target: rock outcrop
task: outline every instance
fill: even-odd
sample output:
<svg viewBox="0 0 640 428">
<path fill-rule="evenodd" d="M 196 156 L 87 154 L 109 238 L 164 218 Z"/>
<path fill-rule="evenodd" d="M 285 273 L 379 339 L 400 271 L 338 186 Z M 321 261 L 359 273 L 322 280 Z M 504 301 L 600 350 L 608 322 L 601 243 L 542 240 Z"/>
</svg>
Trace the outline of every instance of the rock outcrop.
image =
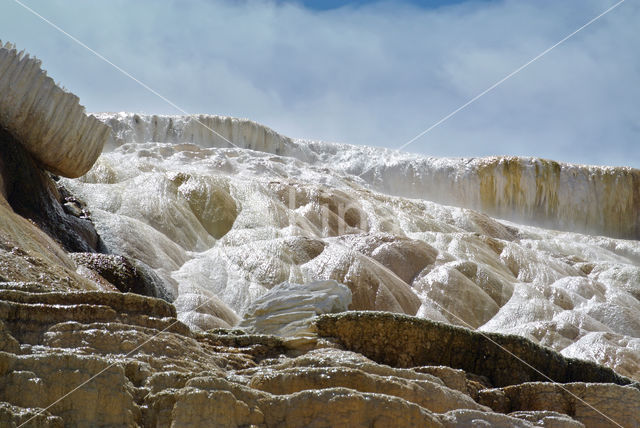
<svg viewBox="0 0 640 428">
<path fill-rule="evenodd" d="M 320 316 L 315 322 L 319 337 L 335 339 L 341 346 L 364 355 L 379 363 L 402 367 L 412 367 L 424 365 L 444 365 L 486 377 L 494 386 L 504 386 L 536 381 L 552 380 L 559 383 L 580 382 L 614 383 L 620 385 L 633 384 L 632 380 L 619 375 L 612 370 L 587 361 L 564 357 L 552 350 L 535 344 L 530 340 L 517 336 L 477 332 L 467 329 L 424 319 L 383 312 L 347 312 L 345 313 Z"/>
<path fill-rule="evenodd" d="M 21 345 L 5 346 L 0 354 L 0 400 L 9 402 L 17 418 L 21 413 L 14 408 L 44 408 L 83 382 L 91 381 L 50 408 L 45 416 L 55 415 L 62 419 L 65 425 L 82 426 L 112 424 L 155 426 L 159 425 L 228 426 L 251 424 L 266 426 L 325 426 L 349 422 L 363 425 L 379 420 L 406 426 L 428 423 L 439 427 L 436 411 L 466 408 L 488 411 L 465 394 L 446 387 L 442 381 L 431 375 L 380 366 L 355 353 L 322 348 L 295 359 L 286 353 L 296 353 L 276 337 L 246 335 L 239 331 L 195 334 L 175 319 L 175 310 L 163 301 L 129 294 L 109 293 L 32 293 L 5 291 L 0 296 L 4 310 L 1 317 L 9 330 L 5 334 Z M 278 376 L 293 380 L 287 390 L 278 387 Z"/>
<path fill-rule="evenodd" d="M 104 251 L 105 249 L 89 217 L 88 213 L 79 206 L 77 200 L 69 195 L 64 188 L 56 184 L 49 174 L 43 170 L 33 159 L 31 154 L 23 147 L 19 141 L 0 128 L 0 194 L 17 214 L 32 221 L 41 229 L 58 242 L 66 251 L 75 252 L 89 252 Z"/>
<path fill-rule="evenodd" d="M 480 391 L 478 401 L 501 413 L 536 411 L 553 411 L 567 415 L 589 427 L 608 427 L 617 424 L 627 427 L 633 427 L 640 426 L 640 408 L 638 404 L 640 400 L 640 390 L 633 387 L 608 384 L 571 383 L 562 385 L 536 382 Z"/>
<path fill-rule="evenodd" d="M 169 285 L 164 282 L 153 270 L 140 261 L 129 259 L 123 256 L 97 253 L 70 253 L 70 256 L 77 265 L 86 267 L 91 270 L 114 286 L 120 291 L 124 293 L 129 292 L 146 296 L 161 298 L 168 301 L 173 301 L 175 298 L 174 292 Z"/>
<path fill-rule="evenodd" d="M 560 427 L 605 426 L 606 420 L 589 405 L 627 427 L 636 424 L 634 410 L 640 406 L 640 392 L 634 387 L 609 384 L 521 384 L 497 389 L 483 386 L 475 375 L 443 366 L 418 366 L 406 368 L 380 364 L 327 340 L 317 338 L 303 343 L 271 335 L 248 334 L 241 330 L 214 330 L 196 333 L 176 319 L 175 309 L 163 300 L 126 293 L 102 292 L 46 293 L 0 290 L 0 421 L 9 426 L 22 425 L 43 427 L 113 425 L 142 426 L 342 426 L 455 427 L 481 423 L 507 427 L 555 426 Z M 400 354 L 405 330 L 399 324 L 396 334 L 390 334 L 386 346 Z M 382 326 L 365 314 L 352 313 L 353 317 L 377 330 Z M 580 399 L 590 404 L 578 405 Z"/>
<path fill-rule="evenodd" d="M 88 280 L 76 272 L 76 266 L 63 249 L 56 241 L 31 222 L 15 213 L 7 201 L 0 194 L 0 288 L 32 291 L 49 290 L 47 291 L 60 290 L 68 291 L 75 290 L 96 290 L 101 288 L 96 282 Z"/>
<path fill-rule="evenodd" d="M 392 168 L 397 157 L 371 149 L 285 140 L 259 142 L 254 133 L 242 133 L 246 120 L 229 120 L 230 136 L 238 147 L 229 147 L 204 132 L 196 132 L 197 118 L 137 116 L 124 114 L 101 116 L 114 126 L 121 145 L 103 154 L 92 171 L 80 179 L 60 181 L 90 207 L 93 220 L 104 242 L 114 252 L 145 262 L 164 279 L 173 278 L 179 285 L 177 306 L 182 320 L 202 329 L 233 326 L 231 312 L 241 319 L 254 301 L 282 282 L 307 283 L 316 280 L 334 280 L 347 286 L 352 292 L 351 310 L 376 310 L 408 314 L 472 328 L 523 336 L 567 356 L 587 358 L 634 379 L 640 379 L 638 348 L 640 301 L 636 298 L 640 258 L 639 242 L 545 230 L 494 219 L 478 212 L 432 203 L 430 193 L 443 188 L 473 194 L 474 181 L 471 167 L 480 161 L 426 160 L 420 168 L 448 165 L 450 176 L 442 173 L 434 184 L 414 193 L 418 200 L 376 192 L 377 170 L 364 177 L 355 168 L 388 167 L 389 185 L 416 185 L 427 176 Z M 559 203 L 575 207 L 568 210 L 580 216 L 577 199 L 596 196 L 578 185 L 574 201 L 567 196 Z M 206 314 L 196 308 L 200 297 L 217 301 Z M 612 193 L 623 195 L 620 204 L 630 204 L 629 192 L 613 188 Z M 469 187 L 456 187 L 469 174 Z M 621 178 L 618 184 L 626 189 L 631 182 Z M 583 166 L 577 169 L 586 171 L 607 170 Z M 600 205 L 594 202 L 584 208 L 589 210 Z"/>
<path fill-rule="evenodd" d="M 42 69 L 40 61 L 23 52 L 18 52 L 13 45 L 0 43 L 0 128 L 4 128 L 20 142 L 38 162 L 51 172 L 69 177 L 78 177 L 87 172 L 95 162 L 110 134 L 110 128 L 92 116 L 87 116 L 77 96 L 60 88 Z"/>
<path fill-rule="evenodd" d="M 627 239 L 640 239 L 640 170 L 627 167 L 613 167 L 591 166 L 563 163 L 538 158 L 506 157 L 505 156 L 456 160 L 426 159 L 417 160 L 400 160 L 395 164 L 383 167 L 371 166 L 360 173 L 370 178 L 377 189 L 401 196 L 427 198 L 436 202 L 479 210 L 491 216 L 553 229 L 608 236 Z"/>
</svg>

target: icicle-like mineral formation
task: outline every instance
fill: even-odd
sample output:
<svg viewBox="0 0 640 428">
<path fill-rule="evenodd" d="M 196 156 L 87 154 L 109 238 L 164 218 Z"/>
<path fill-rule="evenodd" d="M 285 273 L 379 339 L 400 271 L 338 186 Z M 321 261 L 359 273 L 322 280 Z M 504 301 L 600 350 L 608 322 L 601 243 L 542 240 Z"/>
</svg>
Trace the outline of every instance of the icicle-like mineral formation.
<svg viewBox="0 0 640 428">
<path fill-rule="evenodd" d="M 291 139 L 250 120 L 207 115 L 193 116 L 148 116 L 126 113 L 95 115 L 115 130 L 106 146 L 111 148 L 126 144 L 136 144 L 149 142 L 166 143 L 194 143 L 202 147 L 231 147 L 219 136 L 224 136 L 238 146 L 256 151 L 294 158 L 310 166 L 329 167 L 339 173 L 357 177 L 369 188 L 392 195 L 427 200 L 443 204 L 479 210 L 491 216 L 553 229 L 629 239 L 640 239 L 640 170 L 627 167 L 593 166 L 563 163 L 537 158 L 503 157 L 471 158 L 435 158 L 370 147 Z"/>
</svg>

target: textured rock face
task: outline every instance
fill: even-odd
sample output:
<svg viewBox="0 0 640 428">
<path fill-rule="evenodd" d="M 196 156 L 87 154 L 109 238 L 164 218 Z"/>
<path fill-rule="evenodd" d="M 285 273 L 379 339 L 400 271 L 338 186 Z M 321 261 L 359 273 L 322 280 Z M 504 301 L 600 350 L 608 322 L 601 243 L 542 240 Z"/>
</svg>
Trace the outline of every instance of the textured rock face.
<svg viewBox="0 0 640 428">
<path fill-rule="evenodd" d="M 372 188 L 392 195 L 425 199 L 444 204 L 480 210 L 490 215 L 515 221 L 523 221 L 555 229 L 591 233 L 630 239 L 640 239 L 640 171 L 631 168 L 595 167 L 562 163 L 542 159 L 507 157 L 495 157 L 468 159 L 452 159 L 416 158 L 401 153 L 389 154 L 382 150 L 343 145 L 289 139 L 262 125 L 246 120 L 216 116 L 143 116 L 132 114 L 101 114 L 97 116 L 114 129 L 114 135 L 109 141 L 110 148 L 129 143 L 144 143 L 151 141 L 166 143 L 186 143 L 196 141 L 206 147 L 230 147 L 227 142 L 198 123 L 200 121 L 238 146 L 272 154 L 288 156 L 313 165 L 330 165 L 335 169 L 358 177 L 367 182 Z"/>
<path fill-rule="evenodd" d="M 122 158 L 108 158 L 81 181 L 59 180 L 86 192 L 108 247 L 120 250 L 133 258 L 85 252 L 100 248 L 85 205 L 54 183 L 41 167 L 73 177 L 88 169 L 100 148 L 103 128 L 85 116 L 74 96 L 61 92 L 39 68 L 39 62 L 0 46 L 0 426 L 549 427 L 607 426 L 611 418 L 624 426 L 639 426 L 640 386 L 604 367 L 569 358 L 515 335 L 484 334 L 396 313 L 349 313 L 313 316 L 351 308 L 414 314 L 486 330 L 514 331 L 572 354 L 585 355 L 637 377 L 638 249 L 633 243 L 510 226 L 471 211 L 377 194 L 381 179 L 393 190 L 399 176 L 417 178 L 399 191 L 424 191 L 425 179 L 437 184 L 429 165 L 416 176 L 387 162 L 370 169 L 375 150 L 354 157 L 353 147 L 298 143 L 247 120 L 205 116 L 179 119 L 120 115 L 106 119 L 117 129 L 112 144 Z M 467 162 L 474 167 L 461 179 L 445 174 L 447 181 L 503 210 L 590 228 L 564 199 L 567 181 L 554 163 L 539 169 L 539 161 L 523 166 L 523 160 Z M 612 219 L 608 234 L 633 234 L 628 221 L 636 213 L 636 171 L 614 170 L 609 179 L 596 171 L 593 192 L 604 206 L 586 213 L 600 226 L 602 212 Z M 247 149 L 212 150 L 226 143 L 197 123 L 199 119 Z M 161 290 L 179 292 L 175 302 L 118 291 L 136 291 L 157 296 Z M 560 383 L 539 383 L 539 374 L 521 359 Z M 528 181 L 535 163 L 536 186 Z M 241 329 L 231 329 L 246 312 Z"/>
<path fill-rule="evenodd" d="M 596 384 L 574 383 L 559 385 L 551 383 L 526 383 L 519 385 L 496 389 L 488 389 L 480 392 L 478 401 L 500 412 L 507 413 L 512 412 L 548 410 L 570 415 L 576 420 L 588 427 L 608 427 L 617 424 L 627 427 L 635 427 L 640 426 L 640 391 L 635 387 L 606 384 Z"/>
<path fill-rule="evenodd" d="M 275 336 L 247 334 L 240 330 L 213 330 L 196 334 L 175 318 L 175 308 L 162 300 L 130 294 L 100 292 L 44 293 L 4 290 L 0 294 L 0 421 L 9 426 L 27 422 L 40 427 L 81 426 L 244 426 L 269 427 L 296 426 L 350 426 L 447 427 L 480 426 L 528 427 L 539 426 L 565 427 L 596 426 L 603 420 L 578 405 L 568 393 L 554 384 L 523 384 L 497 389 L 478 387 L 477 376 L 443 366 L 402 368 L 379 364 L 356 352 L 340 349 L 337 345 L 318 338 L 304 344 Z M 636 388 L 607 384 L 568 384 L 567 389 L 605 413 L 611 412 L 625 426 L 636 426 L 634 409 L 640 406 L 640 393 Z M 406 344 L 396 343 L 395 349 Z"/>
<path fill-rule="evenodd" d="M 623 385 L 632 384 L 631 380 L 618 375 L 613 371 L 583 360 L 569 359 L 547 348 L 541 347 L 526 339 L 516 336 L 507 336 L 491 333 L 480 333 L 466 329 L 423 319 L 381 312 L 348 312 L 340 314 L 322 316 L 317 319 L 316 325 L 319 336 L 333 338 L 348 349 L 358 352 L 381 363 L 404 367 L 411 367 L 423 365 L 445 365 L 487 377 L 493 385 L 502 386 L 547 379 L 540 372 L 559 383 L 583 381 L 590 382 L 609 382 Z"/>
<path fill-rule="evenodd" d="M 3 402 L 4 403 L 0 403 L 0 422 L 1 426 L 14 427 L 29 423 L 29 426 L 42 427 L 60 428 L 64 427 L 63 419 L 59 417 L 51 416 L 49 412 L 45 412 L 39 413 L 38 409 L 23 408 Z"/>
<path fill-rule="evenodd" d="M 97 284 L 84 278 L 76 273 L 76 266 L 66 253 L 53 239 L 27 220 L 15 213 L 4 198 L 0 196 L 0 254 L 0 288 L 7 288 L 31 290 L 95 290 L 100 288 Z"/>
<path fill-rule="evenodd" d="M 0 356 L 0 399 L 20 408 L 45 407 L 93 375 L 104 370 L 100 376 L 74 393 L 73 399 L 63 400 L 49 409 L 50 413 L 62 419 L 66 425 L 83 426 L 110 424 L 165 426 L 171 423 L 181 426 L 231 426 L 249 424 L 265 426 L 325 426 L 351 422 L 365 427 L 373 421 L 393 421 L 401 426 L 429 424 L 439 426 L 434 410 L 466 408 L 488 410 L 462 393 L 448 388 L 435 376 L 380 366 L 356 354 L 330 349 L 313 352 L 301 358 L 286 357 L 288 350 L 279 338 L 208 333 L 194 334 L 174 318 L 175 310 L 163 301 L 129 294 L 107 293 L 30 293 L 4 291 L 0 298 L 10 314 L 2 316 L 12 334 L 22 345 L 19 349 L 5 347 Z M 299 367 L 296 386 L 286 391 L 271 388 L 274 372 L 287 376 L 286 366 Z M 306 377 L 307 373 L 317 373 L 318 377 Z M 341 367 L 341 361 L 352 367 Z"/>
<path fill-rule="evenodd" d="M 600 167 L 566 164 L 543 159 L 508 157 L 490 157 L 464 160 L 464 167 L 454 161 L 441 163 L 430 159 L 416 162 L 399 162 L 395 165 L 363 171 L 375 180 L 376 187 L 395 194 L 412 197 L 425 197 L 438 202 L 480 210 L 488 215 L 555 229 L 597 234 L 628 239 L 640 239 L 640 171 L 632 168 L 618 167 Z M 407 174 L 406 180 L 411 186 L 403 186 L 395 179 L 400 173 Z"/>
<path fill-rule="evenodd" d="M 289 369 L 278 370 L 271 373 L 263 373 L 252 378 L 250 386 L 257 389 L 279 395 L 285 395 L 307 390 L 338 388 L 356 388 L 359 392 L 377 393 L 399 397 L 435 412 L 442 413 L 455 409 L 464 408 L 487 410 L 475 402 L 468 396 L 457 391 L 453 391 L 434 383 L 434 378 L 429 378 L 424 380 L 412 379 L 399 378 L 368 373 L 364 370 L 353 368 L 336 367 L 330 368 L 323 367 L 311 368 L 296 367 Z"/>
<path fill-rule="evenodd" d="M 0 128 L 0 170 L 2 194 L 14 211 L 21 216 L 33 221 L 42 230 L 62 245 L 66 251 L 84 251 L 95 252 L 103 249 L 102 243 L 86 212 L 77 205 L 77 201 L 66 190 L 55 183 L 48 174 L 41 169 L 34 161 L 31 156 L 16 139 Z"/>
<path fill-rule="evenodd" d="M 585 427 L 582 423 L 576 421 L 565 415 L 559 414 L 552 412 L 532 412 L 528 414 L 514 413 L 510 415 L 492 414 L 487 414 L 476 411 L 460 410 L 448 412 L 442 419 L 444 427 L 487 427 L 508 428 L 515 427 L 522 428 L 532 426 L 574 428 Z"/>
<path fill-rule="evenodd" d="M 71 253 L 70 256 L 77 265 L 82 265 L 95 272 L 113 285 L 120 291 L 125 293 L 129 292 L 147 296 L 162 298 L 169 301 L 174 299 L 173 290 L 156 274 L 148 267 L 141 262 L 127 259 L 126 257 L 114 255 L 94 253 Z"/>
<path fill-rule="evenodd" d="M 59 88 L 41 67 L 40 61 L 16 50 L 12 45 L 0 43 L 0 127 L 5 129 L 12 135 L 47 169 L 55 173 L 69 177 L 78 177 L 87 172 L 95 162 L 110 134 L 110 129 L 96 118 L 86 115 L 76 96 Z"/>
<path fill-rule="evenodd" d="M 564 215 L 576 217 L 576 226 L 584 224 L 577 217 L 588 214 L 590 222 L 613 227 L 620 217 L 614 211 L 600 217 L 602 194 L 612 198 L 607 210 L 635 203 L 633 173 L 583 166 L 560 165 L 577 182 L 555 185 L 552 162 L 538 168 L 540 190 L 529 185 L 538 161 L 504 160 L 504 164 L 523 162 L 522 168 L 500 167 L 500 160 L 439 160 L 387 153 L 368 148 L 294 141 L 284 137 L 260 139 L 249 121 L 219 118 L 202 119 L 240 147 L 231 147 L 199 125 L 194 117 L 150 117 L 121 114 L 102 117 L 116 128 L 117 147 L 101 156 L 93 169 L 79 180 L 60 180 L 66 187 L 87 203 L 102 239 L 112 252 L 144 261 L 164 279 L 171 278 L 179 284 L 177 305 L 182 320 L 202 329 L 232 326 L 230 311 L 241 319 L 252 303 L 281 282 L 302 283 L 331 279 L 348 286 L 352 293 L 351 310 L 377 310 L 401 313 L 486 331 L 522 336 L 570 357 L 586 358 L 640 380 L 640 304 L 637 287 L 640 276 L 640 247 L 638 242 L 546 230 L 497 220 L 474 211 L 433 203 L 449 195 L 476 203 L 480 193 L 476 170 L 485 162 L 493 166 L 489 176 L 509 175 L 509 194 L 520 202 L 514 209 L 527 211 L 536 192 L 551 205 L 558 194 L 558 213 L 549 215 L 554 222 Z M 216 304 L 204 314 L 195 303 L 203 298 L 213 298 Z M 391 196 L 405 192 L 416 199 Z M 562 193 L 575 184 L 575 194 Z M 516 180 L 521 173 L 530 178 Z"/>
</svg>

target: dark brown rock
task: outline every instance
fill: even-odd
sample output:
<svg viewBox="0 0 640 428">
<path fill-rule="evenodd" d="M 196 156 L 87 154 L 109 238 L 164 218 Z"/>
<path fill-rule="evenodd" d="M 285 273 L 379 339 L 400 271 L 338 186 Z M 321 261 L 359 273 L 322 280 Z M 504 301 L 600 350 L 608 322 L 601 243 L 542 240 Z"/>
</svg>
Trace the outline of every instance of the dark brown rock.
<svg viewBox="0 0 640 428">
<path fill-rule="evenodd" d="M 84 266 L 93 271 L 108 281 L 119 290 L 126 293 L 130 292 L 147 296 L 161 298 L 168 301 L 173 301 L 173 294 L 169 286 L 150 268 L 142 262 L 122 256 L 118 255 L 94 253 L 71 253 L 70 256 L 76 264 Z"/>
<path fill-rule="evenodd" d="M 51 177 L 37 164 L 23 146 L 4 130 L 0 128 L 0 171 L 2 192 L 12 208 L 18 214 L 32 221 L 41 229 L 58 242 L 66 251 L 81 252 L 89 252 L 104 251 L 104 246 L 91 221 L 86 218 L 81 218 L 69 213 L 64 209 L 63 204 L 68 202 L 63 198 Z"/>
<path fill-rule="evenodd" d="M 538 345 L 527 339 L 517 336 L 492 333 L 481 333 L 460 327 L 404 315 L 368 311 L 323 315 L 317 318 L 315 322 L 320 337 L 332 338 L 346 349 L 360 353 L 377 362 L 397 367 L 413 367 L 429 365 L 444 365 L 487 377 L 492 385 L 504 386 L 536 381 L 552 381 L 561 383 L 576 382 L 602 382 L 623 385 L 632 384 L 631 380 L 617 374 L 612 370 L 594 363 L 576 359 L 566 358 L 552 350 Z"/>
</svg>

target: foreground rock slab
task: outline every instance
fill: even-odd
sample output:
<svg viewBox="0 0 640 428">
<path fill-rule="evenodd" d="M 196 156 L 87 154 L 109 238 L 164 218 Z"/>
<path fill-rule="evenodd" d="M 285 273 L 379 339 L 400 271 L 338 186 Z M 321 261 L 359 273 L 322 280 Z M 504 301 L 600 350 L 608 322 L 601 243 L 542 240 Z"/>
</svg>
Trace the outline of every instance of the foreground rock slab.
<svg viewBox="0 0 640 428">
<path fill-rule="evenodd" d="M 557 384 L 521 384 L 495 389 L 487 378 L 446 366 L 421 364 L 406 369 L 407 364 L 381 364 L 334 341 L 315 336 L 301 342 L 290 338 L 226 329 L 195 332 L 176 319 L 175 307 L 163 300 L 127 293 L 105 292 L 34 292 L 0 289 L 0 421 L 7 426 L 59 427 L 64 426 L 181 426 L 204 427 L 253 426 L 261 427 L 394 426 L 456 427 L 480 424 L 509 427 L 553 426 L 560 427 L 600 426 L 601 420 L 581 411 L 563 395 Z M 640 407 L 640 391 L 629 385 L 571 383 L 571 391 L 589 401 L 594 397 L 604 397 L 594 403 L 606 412 L 615 412 L 623 426 L 634 426 L 633 409 Z M 367 313 L 325 314 L 315 320 L 320 333 L 325 335 L 329 319 L 356 319 L 372 328 L 385 330 L 378 320 L 397 324 L 385 343 L 390 355 L 414 352 L 403 340 L 411 338 L 397 318 Z M 555 399 L 559 393 L 565 401 Z"/>
</svg>

